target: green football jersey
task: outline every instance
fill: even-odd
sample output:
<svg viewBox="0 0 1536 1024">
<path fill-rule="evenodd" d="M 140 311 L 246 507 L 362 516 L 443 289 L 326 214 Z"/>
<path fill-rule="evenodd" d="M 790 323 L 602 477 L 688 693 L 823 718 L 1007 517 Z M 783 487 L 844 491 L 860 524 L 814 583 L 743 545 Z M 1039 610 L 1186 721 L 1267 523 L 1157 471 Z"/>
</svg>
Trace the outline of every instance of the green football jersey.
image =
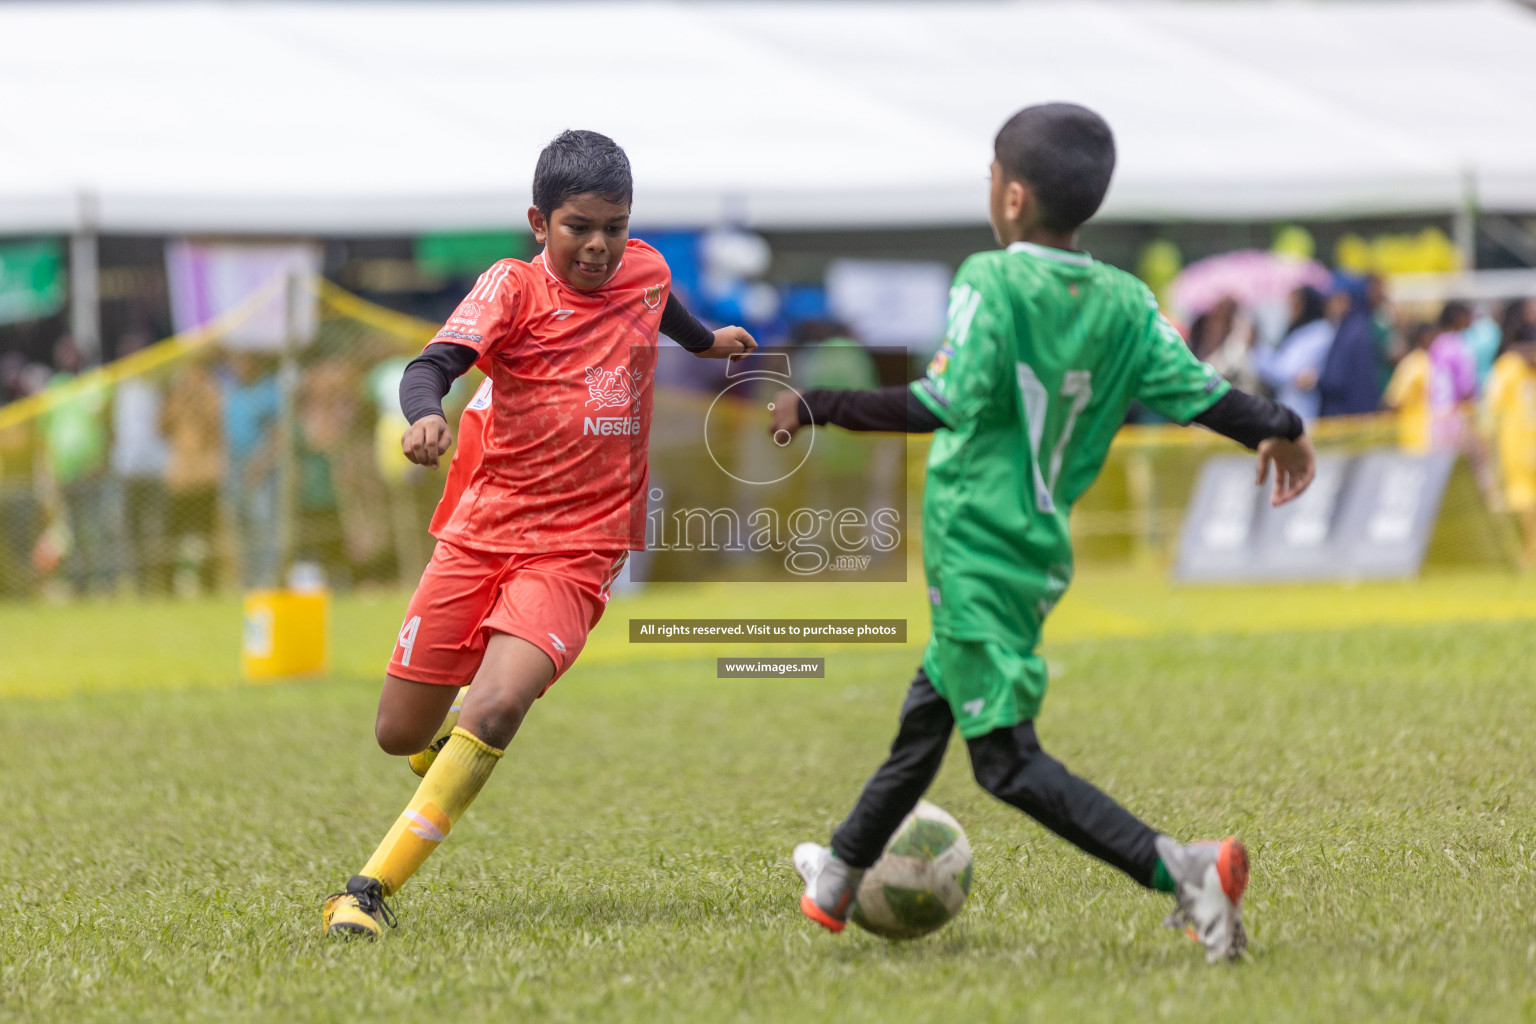
<svg viewBox="0 0 1536 1024">
<path fill-rule="evenodd" d="M 923 552 L 936 638 L 994 642 L 1025 653 L 1034 650 L 1045 617 L 1063 594 L 1072 576 L 1073 559 L 1068 521 L 1069 510 L 1097 476 L 1133 398 L 1180 424 L 1189 422 L 1225 394 L 1229 386 L 1213 369 L 1199 362 L 1159 311 L 1150 290 L 1136 278 L 1084 254 L 1016 242 L 1006 250 L 976 254 L 964 262 L 951 287 L 946 340 L 913 391 L 946 426 L 932 437 L 923 505 Z"/>
</svg>

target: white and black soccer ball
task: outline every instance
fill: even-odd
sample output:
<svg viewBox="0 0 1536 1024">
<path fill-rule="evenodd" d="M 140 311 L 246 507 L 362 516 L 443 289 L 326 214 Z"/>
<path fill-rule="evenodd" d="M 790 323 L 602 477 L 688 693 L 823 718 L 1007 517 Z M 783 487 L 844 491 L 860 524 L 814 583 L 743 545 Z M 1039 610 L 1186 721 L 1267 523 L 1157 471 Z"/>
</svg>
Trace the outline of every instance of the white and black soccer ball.
<svg viewBox="0 0 1536 1024">
<path fill-rule="evenodd" d="M 974 858 L 962 827 L 952 816 L 932 803 L 921 801 L 895 831 L 880 859 L 864 874 L 850 919 L 867 931 L 889 939 L 915 938 L 929 933 L 947 923 L 960 911 L 970 891 Z"/>
</svg>

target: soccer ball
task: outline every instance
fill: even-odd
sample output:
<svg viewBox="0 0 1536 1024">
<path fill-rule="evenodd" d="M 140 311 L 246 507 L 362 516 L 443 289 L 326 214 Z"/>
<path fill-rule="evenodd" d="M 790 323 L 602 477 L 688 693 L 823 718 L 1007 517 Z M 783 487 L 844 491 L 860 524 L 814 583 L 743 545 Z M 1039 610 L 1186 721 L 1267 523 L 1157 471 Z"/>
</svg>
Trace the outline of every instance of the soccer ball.
<svg viewBox="0 0 1536 1024">
<path fill-rule="evenodd" d="M 868 932 L 890 939 L 916 938 L 938 929 L 958 913 L 969 893 L 972 878 L 973 858 L 967 837 L 957 821 L 936 805 L 922 800 L 893 834 L 880 859 L 864 874 L 850 919 Z"/>
</svg>

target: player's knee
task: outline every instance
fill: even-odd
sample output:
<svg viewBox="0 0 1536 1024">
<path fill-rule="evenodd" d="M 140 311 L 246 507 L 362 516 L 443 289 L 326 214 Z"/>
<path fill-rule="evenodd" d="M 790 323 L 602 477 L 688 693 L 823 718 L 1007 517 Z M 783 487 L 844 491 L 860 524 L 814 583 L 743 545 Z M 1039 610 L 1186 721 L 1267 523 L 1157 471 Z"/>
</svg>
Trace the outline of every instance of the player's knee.
<svg viewBox="0 0 1536 1024">
<path fill-rule="evenodd" d="M 420 752 L 430 743 L 436 727 L 424 730 L 420 723 L 408 721 L 386 714 L 382 709 L 376 719 L 375 728 L 376 740 L 383 751 L 393 756 L 407 756 Z"/>
<path fill-rule="evenodd" d="M 511 687 L 492 688 L 472 709 L 465 708 L 465 718 L 461 718 L 461 724 L 480 739 L 494 747 L 505 748 L 518 731 L 531 705 L 531 698 Z"/>
</svg>

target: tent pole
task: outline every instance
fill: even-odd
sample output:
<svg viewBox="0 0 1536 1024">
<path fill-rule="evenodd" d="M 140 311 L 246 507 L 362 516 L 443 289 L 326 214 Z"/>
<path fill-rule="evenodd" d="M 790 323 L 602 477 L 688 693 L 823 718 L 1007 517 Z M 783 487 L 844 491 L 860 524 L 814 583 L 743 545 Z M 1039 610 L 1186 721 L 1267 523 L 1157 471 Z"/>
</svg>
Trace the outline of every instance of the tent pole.
<svg viewBox="0 0 1536 1024">
<path fill-rule="evenodd" d="M 91 366 L 102 360 L 99 301 L 99 265 L 97 239 L 97 205 L 93 194 L 83 191 L 79 196 L 79 218 L 77 227 L 70 240 L 70 330 L 84 363 Z"/>
<path fill-rule="evenodd" d="M 1474 173 L 1470 167 L 1463 172 L 1463 199 L 1453 218 L 1453 241 L 1460 255 L 1463 270 L 1471 271 L 1477 268 L 1477 249 L 1476 245 L 1478 206 L 1476 183 Z"/>
<path fill-rule="evenodd" d="M 286 278 L 284 292 L 284 326 L 279 373 L 279 394 L 278 523 L 278 588 L 285 586 L 292 564 L 296 542 L 295 499 L 297 476 L 296 429 L 299 374 L 296 356 L 301 281 L 297 271 L 291 271 Z"/>
</svg>

